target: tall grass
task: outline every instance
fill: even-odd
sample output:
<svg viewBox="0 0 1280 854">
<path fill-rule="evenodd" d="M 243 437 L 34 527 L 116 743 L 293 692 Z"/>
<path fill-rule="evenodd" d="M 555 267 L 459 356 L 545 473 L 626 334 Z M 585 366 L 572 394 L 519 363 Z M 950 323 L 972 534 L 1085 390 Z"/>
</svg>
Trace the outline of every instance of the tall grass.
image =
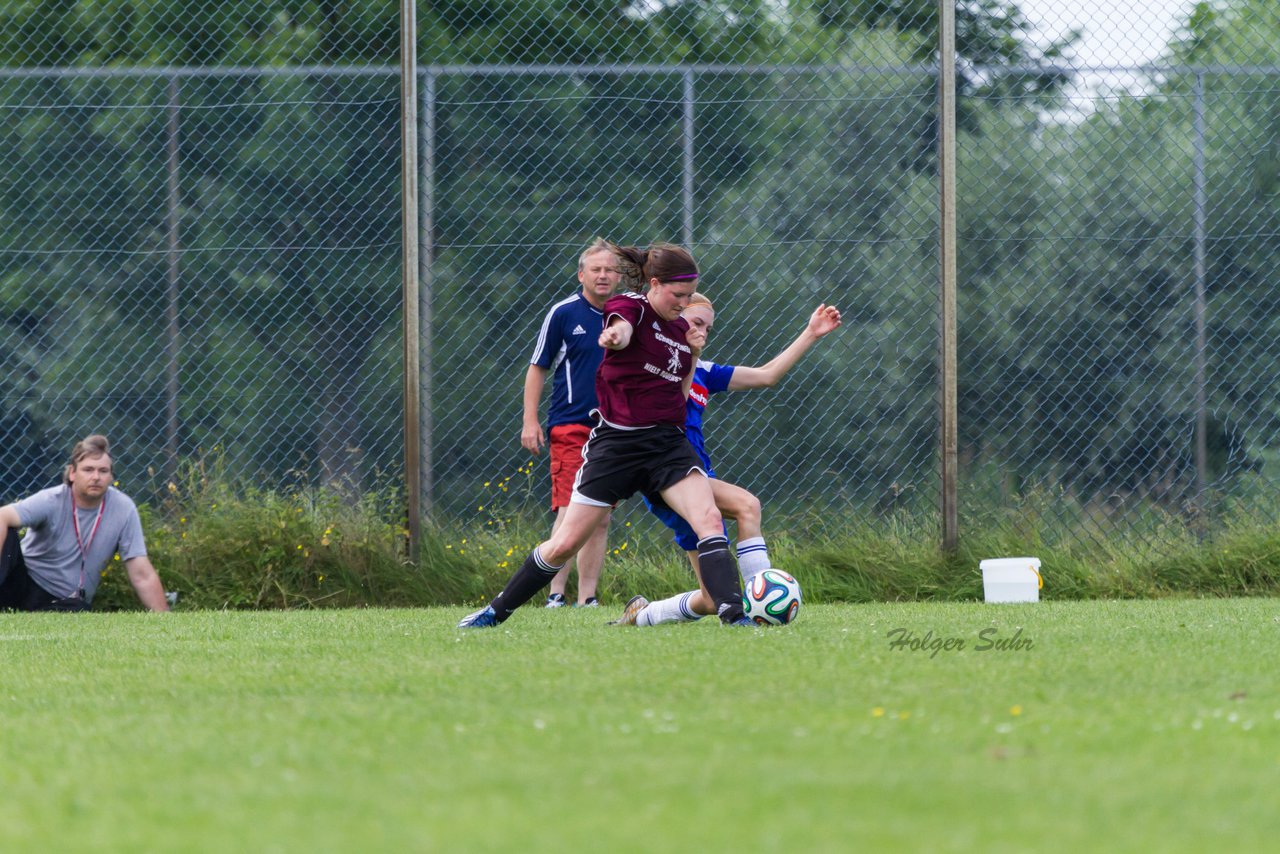
<svg viewBox="0 0 1280 854">
<path fill-rule="evenodd" d="M 367 606 L 416 606 L 478 603 L 497 592 L 534 545 L 547 536 L 552 518 L 534 494 L 532 466 L 486 483 L 477 493 L 473 519 L 425 524 L 419 562 L 409 561 L 401 491 L 393 484 L 354 498 L 320 486 L 271 489 L 226 478 L 214 461 L 187 465 L 158 505 L 142 507 L 149 552 L 167 588 L 180 591 L 183 607 L 217 609 L 284 609 Z M 768 518 L 772 562 L 798 575 L 810 602 L 959 601 L 982 598 L 978 562 L 986 557 L 1030 555 L 1041 557 L 1045 599 L 1154 598 L 1173 596 L 1255 596 L 1280 594 L 1280 532 L 1268 513 L 1223 501 L 1212 532 L 1154 504 L 1133 506 L 1122 521 L 1106 518 L 1060 493 L 1033 490 L 1015 502 L 972 501 L 964 507 L 962 546 L 952 555 L 939 550 L 937 516 L 927 508 L 909 507 L 885 514 L 852 511 L 841 518 L 802 512 Z M 613 605 L 638 592 L 655 599 L 689 589 L 695 584 L 685 556 L 673 546 L 666 531 L 644 514 L 622 512 L 614 523 L 600 596 Z M 118 561 L 109 567 L 99 592 L 98 608 L 138 608 Z"/>
<path fill-rule="evenodd" d="M 167 589 L 179 591 L 183 605 L 198 608 L 239 609 L 341 607 L 381 604 L 422 605 L 454 600 L 467 592 L 455 585 L 466 581 L 443 572 L 428 585 L 421 569 L 406 560 L 406 535 L 398 510 L 404 504 L 397 489 L 389 487 L 353 498 L 325 488 L 270 489 L 226 477 L 214 458 L 186 465 L 164 491 L 168 496 L 158 505 L 140 507 L 149 554 Z M 122 567 L 117 563 L 109 566 L 98 595 L 98 607 L 136 607 Z"/>
</svg>

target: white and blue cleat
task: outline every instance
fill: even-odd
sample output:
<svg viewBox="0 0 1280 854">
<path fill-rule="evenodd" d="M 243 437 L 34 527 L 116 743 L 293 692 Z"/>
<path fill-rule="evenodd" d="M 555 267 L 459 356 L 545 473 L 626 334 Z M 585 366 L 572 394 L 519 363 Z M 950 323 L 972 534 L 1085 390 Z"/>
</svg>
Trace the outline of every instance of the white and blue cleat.
<svg viewBox="0 0 1280 854">
<path fill-rule="evenodd" d="M 496 614 L 492 606 L 486 605 L 484 608 L 463 618 L 458 624 L 458 628 L 481 628 L 494 627 L 498 625 Z"/>
</svg>

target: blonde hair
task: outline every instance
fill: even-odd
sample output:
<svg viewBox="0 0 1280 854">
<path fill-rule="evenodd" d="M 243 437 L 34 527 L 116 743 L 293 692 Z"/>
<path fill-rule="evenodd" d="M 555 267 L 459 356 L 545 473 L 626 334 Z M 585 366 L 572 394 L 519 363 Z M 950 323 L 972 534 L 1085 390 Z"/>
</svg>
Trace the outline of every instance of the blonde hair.
<svg viewBox="0 0 1280 854">
<path fill-rule="evenodd" d="M 63 473 L 63 484 L 70 484 L 70 474 L 78 466 L 79 462 L 88 457 L 95 457 L 104 455 L 111 459 L 108 439 L 102 434 L 93 434 L 79 441 L 72 449 L 70 461 Z"/>
<path fill-rule="evenodd" d="M 613 245 L 602 237 L 596 237 L 592 243 L 580 254 L 578 261 L 578 272 L 580 273 L 584 270 L 586 259 L 590 256 L 602 252 L 608 252 L 616 255 Z"/>
<path fill-rule="evenodd" d="M 689 302 L 685 309 L 690 308 L 700 305 L 705 305 L 713 311 L 714 311 L 714 306 L 708 297 L 699 292 L 695 292 L 690 298 Z"/>
</svg>

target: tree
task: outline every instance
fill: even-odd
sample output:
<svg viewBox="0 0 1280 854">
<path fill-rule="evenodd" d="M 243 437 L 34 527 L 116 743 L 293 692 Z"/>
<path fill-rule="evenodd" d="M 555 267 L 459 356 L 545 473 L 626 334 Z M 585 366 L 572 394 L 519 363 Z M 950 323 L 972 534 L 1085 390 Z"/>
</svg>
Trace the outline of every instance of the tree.
<svg viewBox="0 0 1280 854">
<path fill-rule="evenodd" d="M 386 413 L 362 414 L 363 386 L 381 338 L 394 333 L 398 304 L 398 121 L 394 77 L 349 79 L 320 74 L 309 77 L 219 77 L 187 79 L 180 89 L 183 282 L 183 448 L 194 450 L 242 437 L 240 461 L 248 471 L 299 469 L 328 481 L 356 485 L 382 460 L 360 461 L 370 438 L 386 434 Z M 6 83 L 18 103 L 31 106 L 9 132 L 23 170 L 6 185 L 5 213 L 14 221 L 3 276 L 23 293 L 9 316 L 38 341 L 39 386 L 65 398 L 63 411 L 46 410 L 49 431 L 75 430 L 86 408 L 117 432 L 137 437 L 133 459 L 159 456 L 164 397 L 165 165 L 167 80 L 50 78 Z M 0 61 L 7 65 L 144 66 L 394 63 L 398 46 L 396 9 L 380 3 L 178 4 L 138 0 L 129 3 L 26 5 L 10 11 L 6 33 L 23 33 L 23 39 L 0 38 Z"/>
</svg>

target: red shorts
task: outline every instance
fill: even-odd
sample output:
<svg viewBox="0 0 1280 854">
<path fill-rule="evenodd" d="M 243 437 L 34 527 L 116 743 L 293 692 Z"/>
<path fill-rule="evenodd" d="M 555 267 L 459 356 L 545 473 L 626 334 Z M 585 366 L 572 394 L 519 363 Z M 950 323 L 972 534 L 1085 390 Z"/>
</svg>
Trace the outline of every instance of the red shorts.
<svg viewBox="0 0 1280 854">
<path fill-rule="evenodd" d="M 552 488 L 552 498 L 551 505 L 553 510 L 568 506 L 577 474 L 583 463 L 582 450 L 591 432 L 591 427 L 579 424 L 561 424 L 550 428 L 549 441 Z"/>
</svg>

